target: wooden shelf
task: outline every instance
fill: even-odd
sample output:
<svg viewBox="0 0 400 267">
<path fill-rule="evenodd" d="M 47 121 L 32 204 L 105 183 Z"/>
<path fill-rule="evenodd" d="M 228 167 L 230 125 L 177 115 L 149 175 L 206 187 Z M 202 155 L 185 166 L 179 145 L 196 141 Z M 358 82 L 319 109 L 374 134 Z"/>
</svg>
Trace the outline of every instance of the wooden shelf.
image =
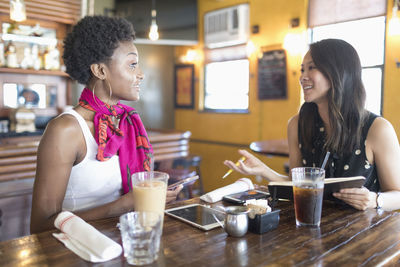
<svg viewBox="0 0 400 267">
<path fill-rule="evenodd" d="M 4 41 L 20 42 L 24 43 L 51 46 L 56 46 L 58 41 L 56 38 L 33 36 L 18 34 L 6 34 L 4 33 L 0 35 Z"/>
<path fill-rule="evenodd" d="M 7 68 L 1 67 L 0 69 L 0 73 L 8 73 L 25 74 L 44 75 L 52 75 L 56 76 L 69 77 L 69 75 L 63 71 L 57 70 L 35 70 L 31 69 L 11 68 Z"/>
</svg>

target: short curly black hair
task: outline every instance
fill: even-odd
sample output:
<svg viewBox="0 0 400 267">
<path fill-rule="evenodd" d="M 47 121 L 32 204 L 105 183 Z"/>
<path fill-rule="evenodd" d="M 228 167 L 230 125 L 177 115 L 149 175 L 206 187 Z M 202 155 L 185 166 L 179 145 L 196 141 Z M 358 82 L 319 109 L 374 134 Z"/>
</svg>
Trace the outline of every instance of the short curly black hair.
<svg viewBox="0 0 400 267">
<path fill-rule="evenodd" d="M 73 28 L 72 32 L 68 34 L 64 40 L 64 49 L 63 58 L 67 73 L 81 84 L 87 85 L 92 77 L 90 65 L 96 63 L 108 63 L 114 51 L 122 41 L 131 41 L 135 40 L 135 33 L 132 24 L 125 19 L 121 18 L 115 18 L 103 16 L 86 16 L 77 23 Z"/>
</svg>

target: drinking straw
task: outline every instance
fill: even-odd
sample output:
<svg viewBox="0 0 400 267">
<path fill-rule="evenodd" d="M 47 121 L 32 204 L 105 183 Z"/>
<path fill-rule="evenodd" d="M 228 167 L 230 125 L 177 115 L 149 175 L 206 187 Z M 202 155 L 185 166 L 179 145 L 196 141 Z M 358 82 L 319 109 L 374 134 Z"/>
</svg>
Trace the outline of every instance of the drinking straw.
<svg viewBox="0 0 400 267">
<path fill-rule="evenodd" d="M 325 166 L 328 160 L 330 153 L 328 150 L 325 156 L 324 160 L 322 164 L 321 169 L 325 169 Z"/>
</svg>

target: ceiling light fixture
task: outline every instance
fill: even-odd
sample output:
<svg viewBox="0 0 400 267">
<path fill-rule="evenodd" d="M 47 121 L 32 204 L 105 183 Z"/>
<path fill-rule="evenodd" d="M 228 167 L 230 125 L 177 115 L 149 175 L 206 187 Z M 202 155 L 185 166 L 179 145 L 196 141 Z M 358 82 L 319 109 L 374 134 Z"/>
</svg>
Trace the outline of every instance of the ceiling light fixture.
<svg viewBox="0 0 400 267">
<path fill-rule="evenodd" d="M 24 0 L 10 0 L 10 19 L 14 21 L 18 22 L 26 20 L 26 10 Z"/>
<path fill-rule="evenodd" d="M 152 0 L 152 7 L 151 14 L 152 18 L 151 25 L 149 33 L 149 39 L 153 41 L 155 41 L 159 39 L 158 27 L 156 21 L 156 13 L 155 4 L 155 0 Z"/>
</svg>

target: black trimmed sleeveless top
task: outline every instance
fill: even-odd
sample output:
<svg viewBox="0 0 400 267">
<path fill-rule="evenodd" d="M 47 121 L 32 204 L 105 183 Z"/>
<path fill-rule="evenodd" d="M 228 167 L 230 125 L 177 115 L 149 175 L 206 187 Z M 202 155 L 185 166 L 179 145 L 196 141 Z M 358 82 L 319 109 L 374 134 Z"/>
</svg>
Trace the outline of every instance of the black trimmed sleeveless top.
<svg viewBox="0 0 400 267">
<path fill-rule="evenodd" d="M 377 174 L 376 165 L 374 164 L 370 164 L 367 159 L 365 145 L 369 129 L 373 122 L 378 116 L 368 111 L 367 117 L 362 128 L 362 136 L 360 140 L 360 144 L 350 153 L 340 156 L 335 153 L 331 154 L 325 168 L 327 178 L 363 176 L 366 178 L 364 186 L 371 191 L 377 192 L 380 191 L 380 186 Z M 299 146 L 302 157 L 302 163 L 304 167 L 317 167 L 321 166 L 326 154 L 324 147 L 326 135 L 324 125 L 318 113 L 318 118 L 315 127 L 318 134 L 314 140 L 311 151 L 307 151 L 302 148 L 300 130 L 300 124 L 298 129 Z"/>
</svg>

